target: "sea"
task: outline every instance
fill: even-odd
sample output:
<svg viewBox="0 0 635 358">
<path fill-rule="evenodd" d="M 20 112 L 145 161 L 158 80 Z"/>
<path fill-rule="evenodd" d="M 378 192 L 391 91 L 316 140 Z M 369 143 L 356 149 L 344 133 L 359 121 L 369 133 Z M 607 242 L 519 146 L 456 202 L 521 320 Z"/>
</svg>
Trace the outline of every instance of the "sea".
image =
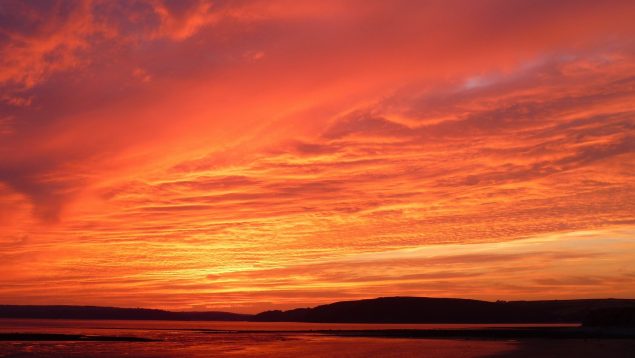
<svg viewBox="0 0 635 358">
<path fill-rule="evenodd" d="M 367 337 L 343 337 L 323 334 L 315 331 L 414 329 L 486 329 L 545 326 L 549 327 L 555 325 L 519 324 L 342 324 L 318 323 L 199 321 L 78 320 L 5 319 L 0 319 L 0 335 L 11 333 L 83 335 L 87 337 L 100 336 L 136 337 L 154 340 L 147 342 L 95 341 L 32 341 L 0 340 L 0 357 L 266 357 L 433 357 L 480 357 L 553 356 L 570 356 L 591 357 L 594 351 L 606 357 L 613 350 L 617 357 L 622 353 L 635 352 L 633 342 L 576 342 L 570 339 L 566 342 L 471 339 L 418 339 Z"/>
</svg>

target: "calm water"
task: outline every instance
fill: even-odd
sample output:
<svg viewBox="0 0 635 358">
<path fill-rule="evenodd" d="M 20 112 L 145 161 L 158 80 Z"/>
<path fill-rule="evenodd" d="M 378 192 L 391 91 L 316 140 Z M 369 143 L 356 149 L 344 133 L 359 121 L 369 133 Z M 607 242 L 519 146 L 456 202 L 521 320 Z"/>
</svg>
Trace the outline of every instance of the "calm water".
<svg viewBox="0 0 635 358">
<path fill-rule="evenodd" d="M 242 357 L 369 357 L 476 357 L 507 356 L 518 350 L 521 343 L 514 341 L 482 340 L 418 339 L 373 338 L 324 336 L 307 330 L 331 330 L 467 328 L 523 327 L 528 325 L 470 325 L 406 324 L 323 324 L 301 323 L 217 322 L 134 321 L 80 320 L 16 320 L 0 319 L 0 333 L 12 332 L 78 334 L 89 335 L 130 336 L 156 339 L 160 342 L 34 342 L 18 341 L 0 342 L 0 357 L 44 356 L 51 357 L 115 357 L 119 356 L 138 357 L 210 357 L 219 356 Z M 235 332 L 242 330 L 260 331 L 256 332 Z"/>
</svg>

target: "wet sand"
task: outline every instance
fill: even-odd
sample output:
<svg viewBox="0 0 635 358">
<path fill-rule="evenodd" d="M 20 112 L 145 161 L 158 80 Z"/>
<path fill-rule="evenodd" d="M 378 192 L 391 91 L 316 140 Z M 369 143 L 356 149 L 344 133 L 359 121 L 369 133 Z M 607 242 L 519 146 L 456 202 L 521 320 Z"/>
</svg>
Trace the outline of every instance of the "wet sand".
<svg viewBox="0 0 635 358">
<path fill-rule="evenodd" d="M 576 326 L 469 326 L 444 325 L 416 327 L 409 326 L 363 325 L 305 325 L 210 322 L 205 324 L 188 322 L 130 322 L 91 321 L 93 322 L 24 320 L 20 321 L 7 321 L 0 331 L 0 357 L 111 357 L 115 356 L 208 358 L 213 357 L 332 357 L 416 357 L 441 358 L 492 357 L 496 358 L 517 357 L 631 357 L 635 349 L 635 331 L 622 329 L 593 329 Z"/>
<path fill-rule="evenodd" d="M 123 336 L 92 335 L 64 334 L 42 333 L 0 333 L 0 341 L 98 341 L 121 342 L 152 342 L 156 340 L 141 337 Z"/>
<path fill-rule="evenodd" d="M 573 327 L 530 327 L 528 328 L 502 328 L 480 329 L 392 329 L 370 330 L 232 330 L 202 329 L 189 329 L 189 331 L 214 335 L 277 335 L 281 336 L 320 335 L 340 337 L 390 338 L 425 339 L 469 339 L 502 340 L 531 339 L 551 339 L 566 340 L 570 339 L 585 340 L 635 340 L 635 329 L 612 329 Z M 157 341 L 155 339 L 132 336 L 86 335 L 80 334 L 28 333 L 17 332 L 15 333 L 0 333 L 0 340 L 7 341 L 114 341 L 139 342 Z"/>
</svg>

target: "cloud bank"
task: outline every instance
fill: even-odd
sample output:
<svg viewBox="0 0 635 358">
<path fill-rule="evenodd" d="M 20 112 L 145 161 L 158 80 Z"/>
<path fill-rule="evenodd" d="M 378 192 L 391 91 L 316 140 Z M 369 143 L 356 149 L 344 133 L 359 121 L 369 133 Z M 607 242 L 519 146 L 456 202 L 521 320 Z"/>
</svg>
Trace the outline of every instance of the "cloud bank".
<svg viewBox="0 0 635 358">
<path fill-rule="evenodd" d="M 467 4 L 463 1 L 400 2 L 336 1 L 305 3 L 290 1 L 96 1 L 4 2 L 0 6 L 0 251 L 3 258 L 2 301 L 45 303 L 44 285 L 58 286 L 57 303 L 113 304 L 183 309 L 234 303 L 243 311 L 345 298 L 395 294 L 465 296 L 477 289 L 483 298 L 539 298 L 553 286 L 563 287 L 561 296 L 632 296 L 624 262 L 635 219 L 635 120 L 635 51 L 632 1 L 487 1 Z M 520 239 L 560 235 L 563 243 L 583 240 L 564 233 L 596 232 L 593 249 L 531 250 L 520 244 L 514 253 L 497 254 L 497 248 Z M 381 255 L 441 245 L 460 245 L 479 251 L 433 258 L 345 261 L 349 256 Z M 588 273 L 598 259 L 616 262 L 606 273 Z M 87 287 L 98 291 L 99 302 L 78 302 Z M 610 235 L 620 229 L 622 243 L 613 246 Z M 543 265 L 562 260 L 566 271 Z M 519 271 L 496 272 L 499 263 Z"/>
</svg>

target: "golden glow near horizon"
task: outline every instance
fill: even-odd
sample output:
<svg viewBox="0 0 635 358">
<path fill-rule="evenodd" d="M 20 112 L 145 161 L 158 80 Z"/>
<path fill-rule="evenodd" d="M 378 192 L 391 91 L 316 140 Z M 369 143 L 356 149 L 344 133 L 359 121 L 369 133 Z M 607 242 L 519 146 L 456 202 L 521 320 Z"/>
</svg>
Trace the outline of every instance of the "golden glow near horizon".
<svg viewBox="0 0 635 358">
<path fill-rule="evenodd" d="M 401 295 L 494 299 L 533 299 L 635 296 L 635 24 L 635 3 L 631 1 L 253 1 L 144 1 L 134 2 L 94 1 L 27 3 L 15 0 L 0 4 L 0 304 L 80 304 L 253 312 L 266 309 L 316 305 L 336 300 Z"/>
</svg>

